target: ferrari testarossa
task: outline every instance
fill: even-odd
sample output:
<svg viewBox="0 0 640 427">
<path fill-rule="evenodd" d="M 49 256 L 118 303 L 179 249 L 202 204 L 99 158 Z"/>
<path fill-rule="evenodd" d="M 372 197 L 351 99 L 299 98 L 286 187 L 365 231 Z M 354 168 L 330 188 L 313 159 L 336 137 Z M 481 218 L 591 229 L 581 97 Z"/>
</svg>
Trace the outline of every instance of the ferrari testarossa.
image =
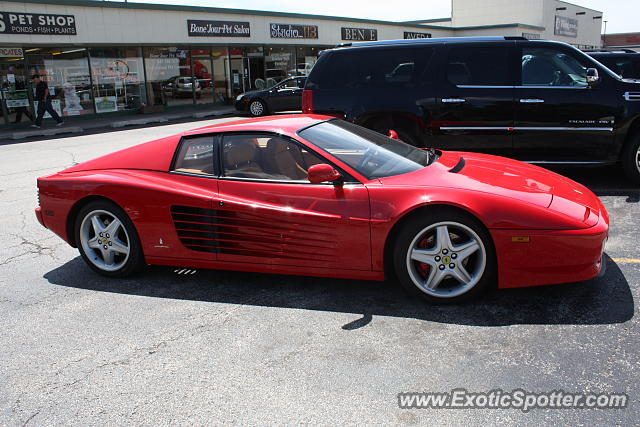
<svg viewBox="0 0 640 427">
<path fill-rule="evenodd" d="M 600 200 L 584 186 L 544 169 L 505 158 L 481 154 L 420 149 L 353 124 L 327 116 L 293 115 L 246 120 L 207 127 L 134 146 L 38 179 L 40 206 L 35 209 L 39 222 L 78 249 L 87 264 L 98 273 L 114 277 L 130 275 L 146 264 L 376 280 L 394 277 L 409 291 L 434 301 L 454 301 L 467 298 L 495 285 L 505 288 L 583 281 L 598 275 L 603 268 L 603 251 L 608 232 L 608 215 Z"/>
</svg>

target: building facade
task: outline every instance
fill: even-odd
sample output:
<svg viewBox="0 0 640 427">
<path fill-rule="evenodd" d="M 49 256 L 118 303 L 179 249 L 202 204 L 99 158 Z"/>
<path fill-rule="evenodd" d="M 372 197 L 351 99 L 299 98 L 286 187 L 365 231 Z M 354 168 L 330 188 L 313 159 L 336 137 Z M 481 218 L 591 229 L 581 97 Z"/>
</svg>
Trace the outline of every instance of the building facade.
<svg viewBox="0 0 640 427">
<path fill-rule="evenodd" d="M 0 1 L 0 75 L 2 124 L 12 122 L 34 106 L 30 76 L 37 74 L 47 81 L 54 98 L 53 105 L 62 116 L 83 116 L 202 104 L 230 104 L 239 93 L 272 85 L 289 76 L 308 74 L 321 50 L 352 41 L 461 36 L 499 35 L 557 39 L 582 47 L 599 46 L 601 13 L 555 0 L 494 0 L 479 13 L 472 0 L 452 0 L 452 17 L 439 20 L 416 21 L 403 23 L 338 17 L 229 9 L 80 0 L 26 0 L 21 2 Z"/>
</svg>

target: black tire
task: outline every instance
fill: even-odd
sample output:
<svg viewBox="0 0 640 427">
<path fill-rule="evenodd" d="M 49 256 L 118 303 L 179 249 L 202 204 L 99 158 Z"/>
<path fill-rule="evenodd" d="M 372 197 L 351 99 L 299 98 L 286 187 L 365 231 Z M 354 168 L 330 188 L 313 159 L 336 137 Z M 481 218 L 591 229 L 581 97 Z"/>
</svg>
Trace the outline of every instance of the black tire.
<svg viewBox="0 0 640 427">
<path fill-rule="evenodd" d="M 102 200 L 90 202 L 79 210 L 74 226 L 75 241 L 82 257 L 89 267 L 100 274 L 109 277 L 126 277 L 138 272 L 144 265 L 144 259 L 138 234 L 133 223 L 125 212 L 113 202 Z M 98 235 L 96 228 L 92 220 L 94 216 L 105 229 Z M 113 237 L 108 231 L 108 226 L 115 226 L 114 217 L 120 222 L 120 226 L 116 226 Z M 124 248 L 124 244 L 128 250 L 127 255 L 117 252 L 116 248 Z M 113 253 L 110 266 L 108 257 L 108 253 Z M 96 244 L 104 248 L 104 252 L 101 248 L 89 247 Z"/>
<path fill-rule="evenodd" d="M 640 131 L 637 131 L 631 136 L 622 153 L 621 161 L 625 174 L 629 180 L 635 184 L 640 184 Z"/>
<path fill-rule="evenodd" d="M 496 258 L 494 245 L 488 232 L 480 222 L 469 214 L 451 208 L 443 208 L 416 215 L 405 223 L 397 234 L 393 244 L 393 265 L 397 280 L 404 289 L 412 295 L 421 297 L 430 302 L 442 304 L 458 303 L 474 298 L 496 284 Z M 413 260 L 410 254 L 415 254 L 414 248 L 417 252 L 424 251 L 436 254 L 424 256 L 431 257 L 430 262 L 438 261 L 434 265 Z M 439 239 L 439 229 L 444 226 L 451 244 L 439 249 L 436 243 Z M 442 277 L 434 289 L 428 291 L 426 284 L 430 283 L 431 273 L 436 277 Z M 458 274 L 465 274 L 469 279 L 465 284 L 457 278 Z M 466 253 L 472 250 L 474 242 L 479 243 L 476 252 Z M 467 244 L 469 249 L 455 251 Z M 424 249 L 415 246 L 424 244 Z M 429 241 L 435 246 L 430 248 Z M 470 238 L 465 241 L 465 236 Z"/>
<path fill-rule="evenodd" d="M 266 114 L 267 114 L 267 107 L 263 100 L 258 99 L 254 99 L 249 102 L 248 109 L 249 114 L 254 117 L 262 116 Z"/>
</svg>

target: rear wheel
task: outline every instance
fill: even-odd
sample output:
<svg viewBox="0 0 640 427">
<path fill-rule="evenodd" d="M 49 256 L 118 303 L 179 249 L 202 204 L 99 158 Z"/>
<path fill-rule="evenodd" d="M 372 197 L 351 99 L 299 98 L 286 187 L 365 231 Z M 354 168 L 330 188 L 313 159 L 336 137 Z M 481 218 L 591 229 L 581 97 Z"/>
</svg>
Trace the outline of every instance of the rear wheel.
<svg viewBox="0 0 640 427">
<path fill-rule="evenodd" d="M 631 138 L 623 151 L 621 160 L 624 171 L 629 180 L 636 184 L 640 184 L 640 132 L 636 132 Z"/>
<path fill-rule="evenodd" d="M 133 224 L 124 211 L 112 202 L 104 201 L 96 201 L 88 204 L 80 210 L 75 225 L 75 236 L 79 251 L 86 263 L 94 270 L 103 275 L 111 277 L 124 277 L 132 274 L 141 268 L 143 264 L 143 257 L 138 236 Z"/>
<path fill-rule="evenodd" d="M 488 288 L 494 280 L 495 266 L 495 252 L 492 241 L 488 233 L 476 219 L 468 215 L 447 209 L 429 214 L 425 217 L 417 217 L 407 223 L 398 234 L 394 250 L 394 266 L 399 283 L 409 292 L 433 302 L 446 303 L 454 303 L 476 296 Z"/>
</svg>

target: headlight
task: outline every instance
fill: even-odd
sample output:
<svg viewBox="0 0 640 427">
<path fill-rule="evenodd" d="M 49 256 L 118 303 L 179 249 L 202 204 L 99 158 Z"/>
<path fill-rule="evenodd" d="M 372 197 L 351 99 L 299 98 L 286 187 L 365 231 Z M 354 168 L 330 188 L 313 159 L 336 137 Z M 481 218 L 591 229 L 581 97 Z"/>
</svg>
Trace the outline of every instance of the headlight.
<svg viewBox="0 0 640 427">
<path fill-rule="evenodd" d="M 236 101 L 240 101 L 244 95 L 242 94 L 241 94 L 236 97 Z"/>
</svg>

